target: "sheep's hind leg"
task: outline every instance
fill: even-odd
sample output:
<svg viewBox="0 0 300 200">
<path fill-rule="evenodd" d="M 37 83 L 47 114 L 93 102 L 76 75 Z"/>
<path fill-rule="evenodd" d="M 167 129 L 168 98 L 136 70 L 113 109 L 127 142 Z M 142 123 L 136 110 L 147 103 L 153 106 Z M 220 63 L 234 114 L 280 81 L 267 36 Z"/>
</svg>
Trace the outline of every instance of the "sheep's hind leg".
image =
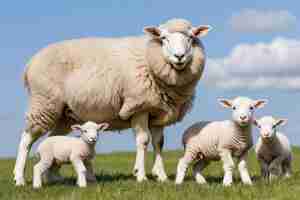
<svg viewBox="0 0 300 200">
<path fill-rule="evenodd" d="M 284 177 L 288 178 L 291 177 L 292 171 L 291 165 L 291 161 L 290 160 L 286 160 L 288 161 L 283 162 L 282 169 L 283 167 L 283 173 Z"/>
<path fill-rule="evenodd" d="M 203 160 L 200 160 L 196 162 L 193 166 L 193 172 L 195 179 L 198 184 L 205 184 L 206 182 L 206 180 L 201 173 L 204 169 L 209 163 Z"/>
<path fill-rule="evenodd" d="M 152 140 L 152 144 L 155 156 L 155 159 L 154 164 L 152 170 L 152 174 L 155 176 L 157 176 L 157 180 L 161 182 L 168 180 L 168 178 L 165 171 L 163 162 L 162 153 L 163 144 L 164 142 L 163 127 L 152 127 L 151 130 Z"/>
<path fill-rule="evenodd" d="M 48 183 L 64 182 L 63 181 L 64 179 L 59 172 L 59 171 L 61 167 L 60 165 L 53 164 L 50 169 L 45 172 L 45 177 Z"/>
<path fill-rule="evenodd" d="M 39 161 L 34 167 L 33 178 L 33 188 L 38 188 L 42 187 L 42 177 L 45 172 L 50 168 L 52 163 L 50 162 L 52 161 L 44 161 L 43 160 Z"/>
<path fill-rule="evenodd" d="M 14 179 L 16 183 L 16 186 L 20 186 L 25 185 L 24 173 L 26 164 L 27 157 L 33 143 L 40 137 L 48 132 L 54 125 L 62 112 L 63 104 L 60 104 L 57 100 L 46 98 L 40 96 L 36 96 L 31 98 L 29 110 L 26 116 L 26 128 L 21 137 L 19 145 L 17 157 L 14 169 Z"/>
</svg>

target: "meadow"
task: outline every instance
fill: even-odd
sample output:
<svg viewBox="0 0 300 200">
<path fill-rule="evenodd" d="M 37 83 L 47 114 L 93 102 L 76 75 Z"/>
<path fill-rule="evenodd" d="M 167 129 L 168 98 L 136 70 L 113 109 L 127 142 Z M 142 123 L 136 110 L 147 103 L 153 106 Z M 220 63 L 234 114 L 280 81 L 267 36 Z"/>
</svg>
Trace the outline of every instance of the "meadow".
<svg viewBox="0 0 300 200">
<path fill-rule="evenodd" d="M 0 200 L 13 200 L 17 199 L 28 200 L 46 200 L 50 199 L 61 200 L 80 200 L 103 199 L 107 200 L 114 199 L 147 199 L 151 200 L 158 199 L 163 200 L 178 199 L 182 200 L 193 199 L 211 199 L 215 200 L 232 199 L 239 199 L 248 200 L 260 199 L 277 200 L 284 199 L 288 200 L 295 199 L 300 199 L 300 148 L 293 147 L 294 159 L 293 167 L 294 171 L 292 178 L 288 179 L 279 179 L 271 183 L 268 183 L 260 178 L 259 167 L 253 152 L 251 152 L 249 160 L 249 169 L 254 182 L 254 186 L 246 186 L 241 183 L 238 173 L 235 173 L 234 186 L 228 187 L 222 187 L 222 167 L 220 162 L 212 163 L 209 167 L 204 170 L 204 174 L 208 181 L 208 185 L 198 185 L 193 178 L 190 170 L 183 185 L 179 186 L 174 185 L 175 172 L 178 159 L 182 155 L 182 151 L 168 151 L 164 152 L 166 170 L 169 176 L 169 182 L 165 183 L 156 182 L 154 178 L 149 174 L 149 181 L 142 183 L 137 183 L 132 173 L 135 156 L 134 152 L 122 153 L 98 154 L 95 160 L 95 169 L 97 176 L 97 183 L 89 185 L 87 188 L 78 188 L 76 185 L 76 177 L 74 171 L 71 166 L 62 167 L 61 174 L 66 177 L 65 182 L 51 185 L 44 185 L 43 189 L 35 190 L 32 189 L 32 167 L 35 162 L 34 158 L 30 160 L 26 172 L 27 185 L 25 187 L 15 188 L 12 178 L 12 174 L 14 163 L 14 159 L 4 159 L 0 160 Z M 148 159 L 147 166 L 147 171 L 150 173 L 153 159 Z M 154 157 L 151 153 L 147 156 Z"/>
</svg>

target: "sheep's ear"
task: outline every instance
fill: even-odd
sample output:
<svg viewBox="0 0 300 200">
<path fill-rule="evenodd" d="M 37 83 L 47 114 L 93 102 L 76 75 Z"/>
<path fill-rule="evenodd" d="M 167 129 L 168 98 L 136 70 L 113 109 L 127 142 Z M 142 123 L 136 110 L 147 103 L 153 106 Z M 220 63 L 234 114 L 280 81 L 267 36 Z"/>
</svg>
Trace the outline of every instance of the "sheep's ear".
<svg viewBox="0 0 300 200">
<path fill-rule="evenodd" d="M 261 108 L 265 106 L 268 102 L 268 100 L 264 99 L 258 99 L 260 100 L 256 100 L 254 103 L 254 107 L 257 108 Z"/>
<path fill-rule="evenodd" d="M 232 106 L 232 101 L 228 99 L 223 99 L 222 98 L 218 99 L 218 100 L 220 104 L 221 105 L 226 108 L 231 108 Z"/>
<path fill-rule="evenodd" d="M 286 124 L 288 120 L 286 119 L 281 118 L 276 120 L 275 126 L 282 126 Z"/>
<path fill-rule="evenodd" d="M 78 124 L 74 124 L 76 125 L 72 125 L 71 128 L 74 132 L 75 131 L 77 130 L 81 131 L 81 126 Z"/>
<path fill-rule="evenodd" d="M 208 25 L 200 25 L 202 26 L 194 27 L 192 28 L 191 31 L 192 36 L 197 37 L 202 37 L 206 35 L 211 29 L 212 31 L 212 27 Z"/>
<path fill-rule="evenodd" d="M 98 124 L 98 126 L 97 130 L 99 131 L 103 131 L 109 128 L 109 124 L 107 123 L 100 123 L 102 124 Z"/>
<path fill-rule="evenodd" d="M 154 38 L 159 38 L 161 35 L 161 31 L 158 27 L 152 26 L 148 26 L 150 27 L 144 27 L 144 33 L 145 33 Z"/>
</svg>

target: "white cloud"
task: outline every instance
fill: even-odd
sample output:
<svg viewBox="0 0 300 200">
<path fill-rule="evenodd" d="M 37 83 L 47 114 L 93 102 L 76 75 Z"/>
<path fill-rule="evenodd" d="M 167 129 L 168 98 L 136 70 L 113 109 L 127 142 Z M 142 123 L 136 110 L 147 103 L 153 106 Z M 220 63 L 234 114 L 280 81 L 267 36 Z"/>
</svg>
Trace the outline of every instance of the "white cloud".
<svg viewBox="0 0 300 200">
<path fill-rule="evenodd" d="M 206 65 L 206 70 L 204 74 L 204 77 L 206 84 L 223 88 L 251 88 L 255 89 L 260 88 L 300 89 L 300 40 L 287 39 L 281 38 L 276 38 L 269 43 L 244 44 L 240 44 L 233 48 L 230 54 L 223 58 L 209 58 Z"/>
<path fill-rule="evenodd" d="M 229 22 L 233 30 L 240 32 L 263 32 L 261 33 L 268 32 L 278 32 L 287 31 L 292 29 L 296 27 L 296 17 L 286 10 L 262 10 L 248 9 L 244 9 L 239 13 L 233 14 Z"/>
</svg>

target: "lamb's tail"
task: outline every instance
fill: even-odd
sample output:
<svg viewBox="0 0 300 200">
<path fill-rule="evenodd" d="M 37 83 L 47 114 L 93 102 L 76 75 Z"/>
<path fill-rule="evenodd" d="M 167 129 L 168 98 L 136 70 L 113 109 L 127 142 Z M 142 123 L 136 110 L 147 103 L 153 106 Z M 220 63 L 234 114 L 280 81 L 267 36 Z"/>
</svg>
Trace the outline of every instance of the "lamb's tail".
<svg viewBox="0 0 300 200">
<path fill-rule="evenodd" d="M 29 66 L 26 66 L 25 72 L 23 73 L 22 77 L 24 85 L 24 86 L 28 91 L 29 93 L 30 91 L 30 87 L 28 77 L 28 70 Z"/>
</svg>

